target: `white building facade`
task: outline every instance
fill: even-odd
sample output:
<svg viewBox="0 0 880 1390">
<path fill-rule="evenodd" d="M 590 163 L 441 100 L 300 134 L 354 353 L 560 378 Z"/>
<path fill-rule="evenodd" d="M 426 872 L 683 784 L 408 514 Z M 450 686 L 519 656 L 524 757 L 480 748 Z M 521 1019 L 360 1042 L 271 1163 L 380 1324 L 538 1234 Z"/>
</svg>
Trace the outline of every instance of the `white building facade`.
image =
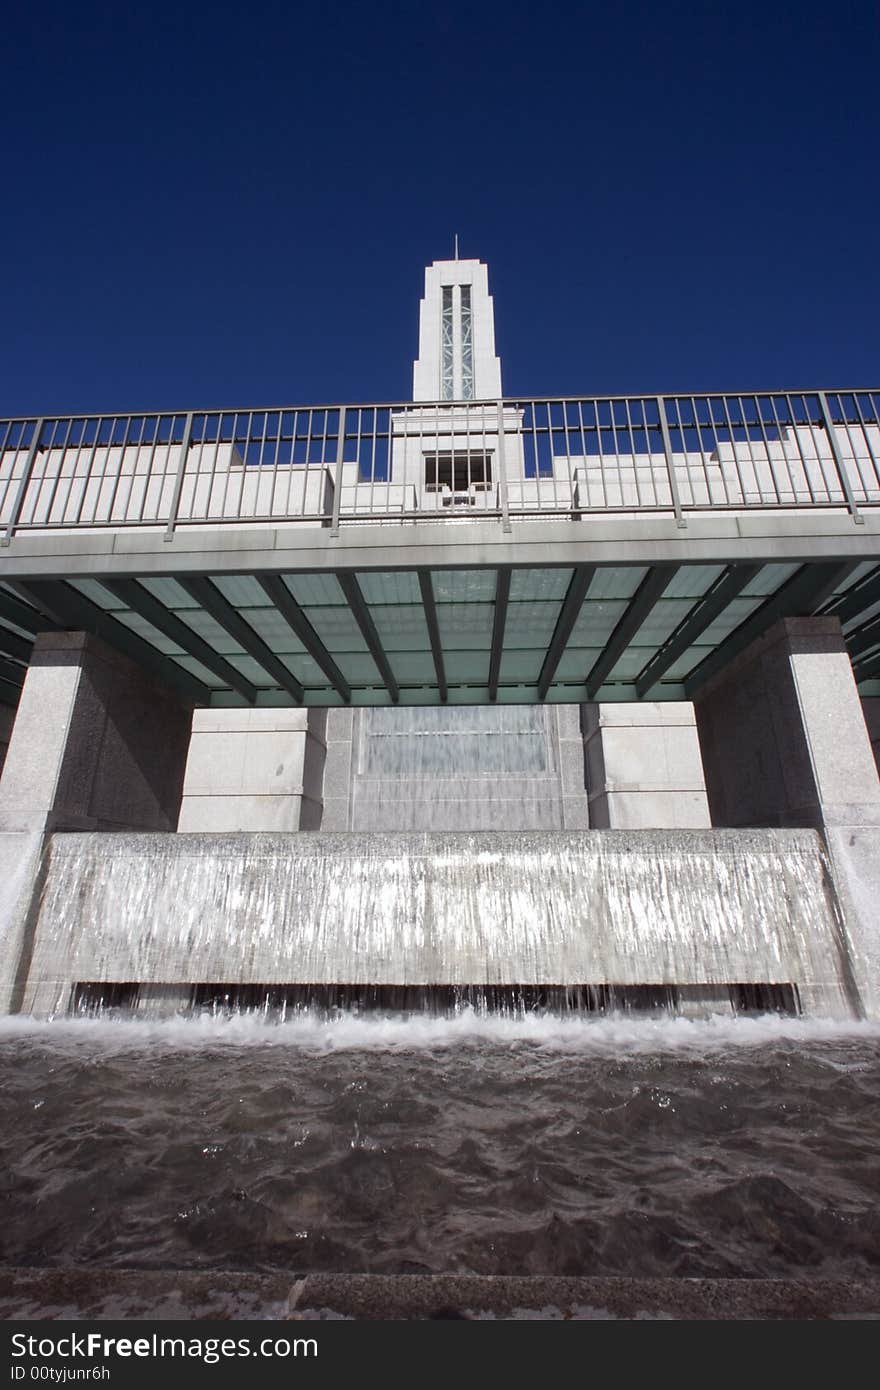
<svg viewBox="0 0 880 1390">
<path fill-rule="evenodd" d="M 525 709 L 488 705 L 409 709 L 301 711 L 196 711 L 180 821 L 183 831 L 357 830 L 362 829 L 457 830 L 709 827 L 710 822 L 692 704 L 676 702 L 621 707 L 550 705 Z M 480 260 L 455 258 L 427 266 L 419 322 L 419 354 L 413 366 L 413 406 L 392 412 L 387 467 L 365 471 L 362 459 L 342 463 L 342 507 L 375 520 L 384 508 L 389 517 L 415 511 L 499 513 L 501 487 L 514 506 L 571 505 L 573 473 L 526 476 L 521 410 L 504 404 L 487 267 Z"/>
</svg>

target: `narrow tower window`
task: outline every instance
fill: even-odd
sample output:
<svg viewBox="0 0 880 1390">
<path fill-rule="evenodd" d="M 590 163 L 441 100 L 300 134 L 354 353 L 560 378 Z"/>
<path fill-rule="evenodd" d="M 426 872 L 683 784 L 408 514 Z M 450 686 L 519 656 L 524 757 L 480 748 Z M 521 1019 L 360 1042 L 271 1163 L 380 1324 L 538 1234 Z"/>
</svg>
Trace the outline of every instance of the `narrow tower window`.
<svg viewBox="0 0 880 1390">
<path fill-rule="evenodd" d="M 461 291 L 461 345 L 462 399 L 471 401 L 474 397 L 473 337 L 472 333 L 471 286 L 462 284 Z"/>
<path fill-rule="evenodd" d="M 444 286 L 442 290 L 441 356 L 441 400 L 454 400 L 453 313 L 453 286 Z"/>
</svg>

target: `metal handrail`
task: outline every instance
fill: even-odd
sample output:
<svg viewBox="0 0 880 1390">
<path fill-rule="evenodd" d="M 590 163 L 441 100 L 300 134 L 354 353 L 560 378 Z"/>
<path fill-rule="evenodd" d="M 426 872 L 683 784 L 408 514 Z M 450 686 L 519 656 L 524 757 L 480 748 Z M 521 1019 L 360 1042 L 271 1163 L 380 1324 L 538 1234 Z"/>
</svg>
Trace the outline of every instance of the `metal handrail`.
<svg viewBox="0 0 880 1390">
<path fill-rule="evenodd" d="M 332 540 L 348 522 L 499 516 L 506 531 L 517 518 L 648 511 L 669 513 L 684 527 L 688 512 L 839 507 L 861 525 L 863 509 L 880 504 L 880 391 L 871 387 L 813 390 L 606 396 L 516 397 L 482 401 L 395 402 L 9 418 L 0 422 L 0 538 L 5 545 L 19 531 L 106 527 L 163 527 L 170 541 L 179 526 L 306 522 L 328 526 Z M 468 508 L 442 506 L 442 477 L 456 495 L 472 494 Z"/>
<path fill-rule="evenodd" d="M 337 411 L 343 407 L 349 410 L 423 408 L 447 410 L 454 406 L 489 406 L 496 403 L 496 397 L 465 401 L 436 400 L 415 402 L 411 398 L 377 401 L 328 401 L 262 404 L 242 406 L 224 405 L 191 408 L 187 406 L 102 411 L 98 410 L 60 411 L 44 410 L 16 416 L 0 416 L 0 427 L 7 424 L 31 423 L 38 418 L 49 420 L 74 420 L 104 418 L 139 419 L 145 416 L 185 418 L 188 413 L 195 415 L 259 414 L 309 410 L 314 411 Z M 649 390 L 635 393 L 571 393 L 556 396 L 542 393 L 514 395 L 502 398 L 505 405 L 536 401 L 553 404 L 582 400 L 615 401 L 636 401 L 656 399 L 721 399 L 725 397 L 815 396 L 821 391 L 830 396 L 855 395 L 877 396 L 880 388 L 872 386 L 814 386 L 795 386 L 764 388 L 753 387 L 678 392 Z"/>
</svg>

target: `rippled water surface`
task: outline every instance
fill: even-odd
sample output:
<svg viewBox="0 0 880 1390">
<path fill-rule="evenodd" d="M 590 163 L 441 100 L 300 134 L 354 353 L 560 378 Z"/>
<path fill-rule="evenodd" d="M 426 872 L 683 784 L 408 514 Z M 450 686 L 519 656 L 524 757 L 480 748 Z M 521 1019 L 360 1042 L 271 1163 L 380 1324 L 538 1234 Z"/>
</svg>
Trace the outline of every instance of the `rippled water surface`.
<svg viewBox="0 0 880 1390">
<path fill-rule="evenodd" d="M 275 1027 L 247 1019 L 166 1023 L 4 1020 L 0 1028 L 1 1263 L 200 1267 L 328 1271 L 760 1276 L 803 1274 L 877 1276 L 880 1258 L 880 1030 L 776 1021 L 483 1020 L 468 1016 L 457 1020 L 298 1021 Z"/>
</svg>

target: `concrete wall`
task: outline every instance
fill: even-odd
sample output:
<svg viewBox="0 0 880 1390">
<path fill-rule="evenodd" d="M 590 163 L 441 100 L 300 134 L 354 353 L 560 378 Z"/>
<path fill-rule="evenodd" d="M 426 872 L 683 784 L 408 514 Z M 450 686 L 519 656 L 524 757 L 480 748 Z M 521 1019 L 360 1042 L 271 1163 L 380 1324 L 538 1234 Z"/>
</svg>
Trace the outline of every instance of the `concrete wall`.
<svg viewBox="0 0 880 1390">
<path fill-rule="evenodd" d="M 325 748 L 326 710 L 252 709 L 248 710 L 199 710 L 195 712 L 179 822 L 180 831 L 271 831 L 312 830 L 320 829 Z"/>
<path fill-rule="evenodd" d="M 710 825 L 709 814 L 693 705 L 685 702 L 645 702 L 637 704 L 585 704 L 582 708 L 583 738 L 590 822 L 594 828 L 631 829 L 672 828 L 704 828 Z"/>
</svg>

